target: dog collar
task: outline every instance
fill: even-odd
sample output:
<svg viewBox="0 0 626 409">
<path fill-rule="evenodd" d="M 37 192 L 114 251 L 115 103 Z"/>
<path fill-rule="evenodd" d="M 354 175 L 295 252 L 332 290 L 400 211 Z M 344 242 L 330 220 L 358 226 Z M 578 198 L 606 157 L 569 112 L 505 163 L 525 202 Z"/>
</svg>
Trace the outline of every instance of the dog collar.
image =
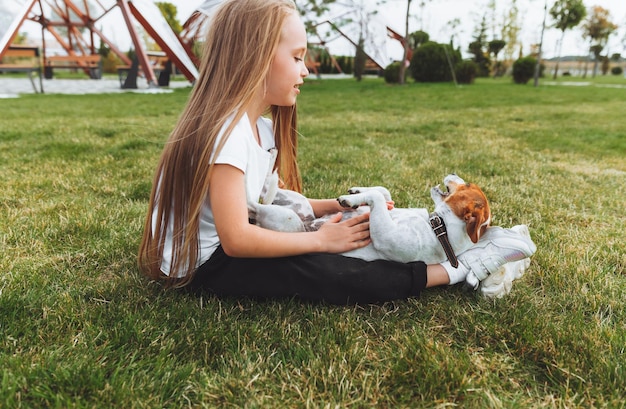
<svg viewBox="0 0 626 409">
<path fill-rule="evenodd" d="M 433 231 L 438 239 L 449 261 L 454 268 L 458 268 L 458 260 L 453 250 L 448 238 L 447 230 L 445 224 L 443 220 L 437 213 L 438 212 L 434 212 L 429 215 L 429 221 Z"/>
</svg>

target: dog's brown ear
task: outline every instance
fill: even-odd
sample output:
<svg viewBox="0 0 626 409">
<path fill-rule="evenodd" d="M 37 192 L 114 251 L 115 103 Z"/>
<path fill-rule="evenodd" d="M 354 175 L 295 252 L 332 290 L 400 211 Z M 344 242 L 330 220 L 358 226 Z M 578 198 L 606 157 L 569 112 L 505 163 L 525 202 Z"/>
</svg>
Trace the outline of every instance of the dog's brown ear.
<svg viewBox="0 0 626 409">
<path fill-rule="evenodd" d="M 467 233 L 473 243 L 477 243 L 483 231 L 487 227 L 487 223 L 490 218 L 490 214 L 489 207 L 479 202 L 475 202 L 468 210 L 464 217 L 466 224 Z"/>
<path fill-rule="evenodd" d="M 469 236 L 473 243 L 477 243 L 480 233 L 478 226 L 477 219 L 473 214 L 468 212 L 465 216 L 464 219 L 466 223 L 466 227 L 468 236 Z"/>
</svg>

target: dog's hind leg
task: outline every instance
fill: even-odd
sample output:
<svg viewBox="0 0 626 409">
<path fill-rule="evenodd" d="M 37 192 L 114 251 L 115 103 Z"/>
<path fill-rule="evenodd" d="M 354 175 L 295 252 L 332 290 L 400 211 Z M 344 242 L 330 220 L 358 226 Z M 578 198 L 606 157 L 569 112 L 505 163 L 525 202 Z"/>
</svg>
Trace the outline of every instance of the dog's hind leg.
<svg viewBox="0 0 626 409">
<path fill-rule="evenodd" d="M 382 191 L 372 188 L 359 193 L 341 196 L 337 199 L 342 207 L 355 209 L 362 205 L 366 205 L 370 207 L 370 231 L 373 241 L 378 237 L 393 235 L 393 231 L 397 228 L 397 224 L 393 220 L 387 206 L 387 199 Z"/>
<path fill-rule="evenodd" d="M 342 195 L 337 199 L 342 207 L 355 209 L 362 205 L 366 205 L 370 207 L 370 225 L 373 218 L 379 219 L 385 224 L 395 224 L 392 219 L 387 208 L 387 199 L 384 194 L 384 193 L 377 189 L 372 188 L 366 190 L 361 193 L 357 193 L 348 195 Z"/>
<path fill-rule="evenodd" d="M 249 218 L 252 223 L 264 228 L 277 231 L 290 232 L 303 232 L 307 230 L 299 215 L 290 208 L 276 205 L 266 205 L 252 202 L 248 202 L 248 214 Z"/>
</svg>

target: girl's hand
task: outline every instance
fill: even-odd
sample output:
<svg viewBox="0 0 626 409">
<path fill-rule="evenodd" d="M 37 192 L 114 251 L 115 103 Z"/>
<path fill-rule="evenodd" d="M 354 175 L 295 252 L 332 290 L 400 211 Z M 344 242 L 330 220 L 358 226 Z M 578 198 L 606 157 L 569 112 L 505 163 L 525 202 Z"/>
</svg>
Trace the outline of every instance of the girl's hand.
<svg viewBox="0 0 626 409">
<path fill-rule="evenodd" d="M 367 213 L 341 221 L 342 217 L 341 213 L 334 214 L 315 234 L 321 235 L 321 241 L 324 245 L 323 252 L 336 253 L 344 252 L 364 247 L 371 243 L 369 232 L 369 213 Z"/>
</svg>

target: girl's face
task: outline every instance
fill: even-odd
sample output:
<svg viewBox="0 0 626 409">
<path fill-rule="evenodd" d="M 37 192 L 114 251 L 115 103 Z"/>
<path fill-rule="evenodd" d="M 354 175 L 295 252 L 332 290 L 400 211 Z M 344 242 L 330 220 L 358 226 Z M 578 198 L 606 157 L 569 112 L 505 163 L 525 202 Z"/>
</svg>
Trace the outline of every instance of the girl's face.
<svg viewBox="0 0 626 409">
<path fill-rule="evenodd" d="M 303 79 L 310 73 L 305 65 L 304 59 L 307 49 L 307 38 L 304 25 L 298 15 L 294 12 L 286 19 L 281 33 L 281 37 L 272 62 L 269 73 L 266 79 L 266 86 L 264 99 L 267 105 L 286 106 L 291 106 L 295 104 L 297 96 L 300 92 L 299 86 L 303 83 Z"/>
</svg>

